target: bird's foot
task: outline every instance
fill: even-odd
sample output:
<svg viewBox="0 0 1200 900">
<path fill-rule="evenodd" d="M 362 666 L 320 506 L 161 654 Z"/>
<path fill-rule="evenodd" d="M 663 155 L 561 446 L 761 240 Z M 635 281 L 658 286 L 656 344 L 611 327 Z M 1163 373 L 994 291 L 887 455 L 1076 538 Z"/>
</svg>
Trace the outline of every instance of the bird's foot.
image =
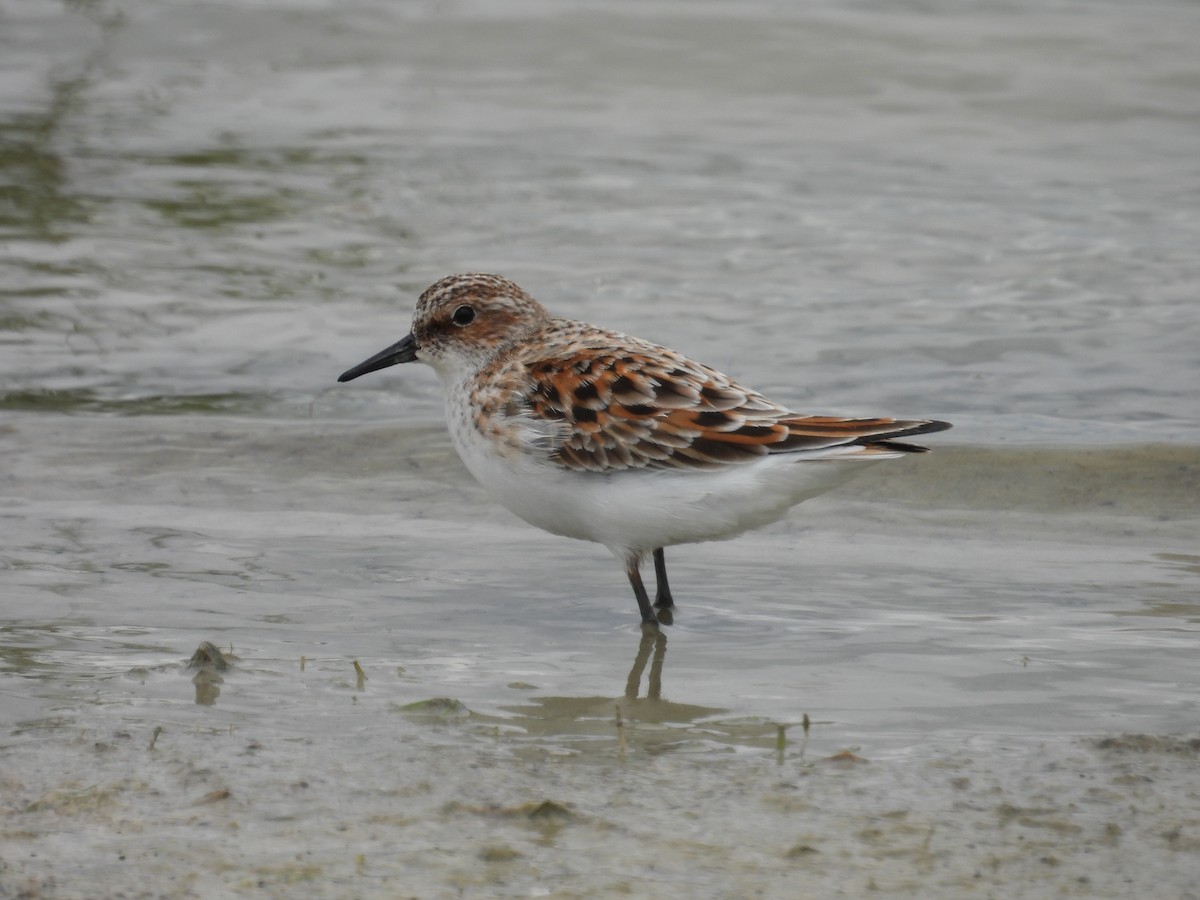
<svg viewBox="0 0 1200 900">
<path fill-rule="evenodd" d="M 654 604 L 657 620 L 661 623 L 668 626 L 673 624 L 673 612 L 675 605 L 673 598 L 669 591 L 660 590 L 657 594 Z"/>
</svg>

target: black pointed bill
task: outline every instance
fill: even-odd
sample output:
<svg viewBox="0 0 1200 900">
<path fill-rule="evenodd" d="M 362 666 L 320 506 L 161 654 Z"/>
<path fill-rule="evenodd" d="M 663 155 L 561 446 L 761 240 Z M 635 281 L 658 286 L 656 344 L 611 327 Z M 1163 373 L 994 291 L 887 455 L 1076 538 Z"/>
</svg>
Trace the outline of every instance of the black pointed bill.
<svg viewBox="0 0 1200 900">
<path fill-rule="evenodd" d="M 410 334 L 401 340 L 341 374 L 336 381 L 340 383 L 352 380 L 362 375 L 398 364 L 416 361 L 417 344 L 414 335 Z"/>
</svg>

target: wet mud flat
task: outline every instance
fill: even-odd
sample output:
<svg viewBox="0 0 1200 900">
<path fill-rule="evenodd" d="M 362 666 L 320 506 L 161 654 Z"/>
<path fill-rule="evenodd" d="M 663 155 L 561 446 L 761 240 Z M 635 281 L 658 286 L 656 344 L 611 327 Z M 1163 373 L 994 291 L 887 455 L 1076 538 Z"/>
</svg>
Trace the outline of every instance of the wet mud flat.
<svg viewBox="0 0 1200 900">
<path fill-rule="evenodd" d="M 808 738 L 794 725 L 781 743 L 774 723 L 642 697 L 533 699 L 494 715 L 478 715 L 450 697 L 399 705 L 361 689 L 353 667 L 308 664 L 305 673 L 317 696 L 308 716 L 287 728 L 238 713 L 219 726 L 181 707 L 171 712 L 115 702 L 82 688 L 41 720 L 25 722 L 4 734 L 0 840 L 0 897 L 421 896 L 696 897 L 889 896 L 1193 896 L 1200 843 L 1200 788 L 1194 776 L 1200 740 L 1150 735 L 1063 738 L 942 736 L 889 752 L 842 746 L 828 728 L 813 722 Z M 242 660 L 226 676 L 270 690 L 269 665 Z M 182 661 L 143 678 L 182 681 L 190 672 Z"/>
</svg>

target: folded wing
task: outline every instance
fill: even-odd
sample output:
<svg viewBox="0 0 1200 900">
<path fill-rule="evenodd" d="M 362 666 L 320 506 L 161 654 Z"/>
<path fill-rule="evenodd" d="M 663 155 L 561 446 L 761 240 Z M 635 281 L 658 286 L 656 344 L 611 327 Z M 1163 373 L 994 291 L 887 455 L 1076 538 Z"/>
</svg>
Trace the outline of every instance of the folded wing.
<svg viewBox="0 0 1200 900">
<path fill-rule="evenodd" d="M 892 455 L 926 450 L 895 439 L 947 429 L 950 425 L 941 421 L 805 416 L 797 414 L 730 380 L 727 376 L 666 349 L 615 334 L 623 342 L 608 350 L 590 346 L 573 355 L 554 353 L 524 363 L 524 384 L 520 413 L 536 421 L 542 434 L 552 434 L 549 449 L 552 461 L 566 468 L 599 472 L 633 469 L 708 470 L 749 463 L 768 455 L 789 453 L 825 456 L 857 454 Z"/>
</svg>

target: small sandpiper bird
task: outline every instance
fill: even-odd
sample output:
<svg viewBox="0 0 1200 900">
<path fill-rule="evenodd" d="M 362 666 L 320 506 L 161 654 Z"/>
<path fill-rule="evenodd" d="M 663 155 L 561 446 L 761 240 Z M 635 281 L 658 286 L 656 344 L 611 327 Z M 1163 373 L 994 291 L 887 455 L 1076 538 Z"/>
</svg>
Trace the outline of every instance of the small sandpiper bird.
<svg viewBox="0 0 1200 900">
<path fill-rule="evenodd" d="M 340 375 L 340 383 L 395 364 L 419 361 L 429 364 L 443 382 L 449 435 L 466 468 L 497 499 L 520 518 L 551 533 L 604 544 L 624 566 L 645 625 L 670 622 L 674 603 L 666 575 L 664 548 L 676 544 L 724 539 L 778 520 L 794 505 L 849 478 L 866 463 L 927 451 L 898 439 L 949 429 L 943 421 L 801 415 L 775 403 L 721 373 L 653 343 L 577 321 L 555 317 L 513 282 L 489 273 L 447 276 L 428 288 L 417 302 L 410 335 Z M 652 606 L 639 571 L 646 555 L 653 556 L 658 590 Z"/>
</svg>

